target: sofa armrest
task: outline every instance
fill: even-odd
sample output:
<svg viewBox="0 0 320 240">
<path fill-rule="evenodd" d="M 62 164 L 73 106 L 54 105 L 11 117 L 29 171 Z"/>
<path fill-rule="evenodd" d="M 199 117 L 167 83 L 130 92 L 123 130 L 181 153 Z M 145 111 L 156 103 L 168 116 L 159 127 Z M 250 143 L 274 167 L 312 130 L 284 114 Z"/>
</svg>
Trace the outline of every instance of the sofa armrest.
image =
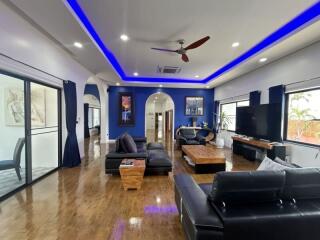
<svg viewBox="0 0 320 240">
<path fill-rule="evenodd" d="M 108 159 L 123 159 L 127 158 L 132 159 L 136 158 L 137 159 L 146 159 L 148 155 L 147 154 L 146 152 L 134 153 L 121 153 L 111 152 L 106 155 L 107 160 Z"/>
<path fill-rule="evenodd" d="M 207 195 L 203 191 L 190 175 L 185 174 L 182 174 L 174 176 L 175 184 L 175 188 L 180 198 L 181 203 L 176 203 L 177 205 L 181 204 L 186 211 L 190 220 L 196 227 L 219 230 L 223 230 L 223 224 L 219 216 L 213 208 L 207 199 Z M 177 195 L 176 200 L 177 202 Z"/>
<path fill-rule="evenodd" d="M 176 138 L 176 140 L 183 141 L 183 142 L 187 142 L 187 138 L 184 137 L 180 135 L 177 135 Z"/>
</svg>

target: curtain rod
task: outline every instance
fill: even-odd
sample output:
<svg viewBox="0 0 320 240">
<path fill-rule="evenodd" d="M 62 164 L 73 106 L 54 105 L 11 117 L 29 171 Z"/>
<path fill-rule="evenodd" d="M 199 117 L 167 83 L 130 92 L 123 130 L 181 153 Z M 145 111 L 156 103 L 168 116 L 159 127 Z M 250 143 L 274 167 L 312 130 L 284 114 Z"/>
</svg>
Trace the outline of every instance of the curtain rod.
<svg viewBox="0 0 320 240">
<path fill-rule="evenodd" d="M 287 84 L 283 85 L 285 86 L 288 86 L 293 85 L 299 83 L 310 81 L 316 80 L 320 80 L 320 77 L 317 77 L 313 78 L 305 80 L 295 82 Z M 219 101 L 223 101 L 236 98 L 239 97 L 245 96 L 251 93 L 246 93 L 248 94 L 244 94 L 240 95 L 227 98 L 219 100 Z"/>
<path fill-rule="evenodd" d="M 0 52 L 0 56 L 2 56 L 6 58 L 16 62 L 33 69 L 45 74 L 46 74 L 59 80 L 62 81 L 68 82 L 68 80 L 66 80 L 52 74 L 42 70 L 38 68 L 23 62 L 19 60 L 13 58 L 5 54 L 1 53 Z"/>
<path fill-rule="evenodd" d="M 244 94 L 240 95 L 227 98 L 219 100 L 220 101 L 218 102 L 223 101 L 230 99 L 233 99 L 239 97 L 246 96 L 250 94 L 251 93 L 246 93 L 248 94 Z"/>
<path fill-rule="evenodd" d="M 284 86 L 288 86 L 293 85 L 299 83 L 310 81 L 316 80 L 319 79 L 320 81 L 320 77 L 317 77 L 313 78 L 305 80 L 295 82 L 284 85 Z"/>
</svg>

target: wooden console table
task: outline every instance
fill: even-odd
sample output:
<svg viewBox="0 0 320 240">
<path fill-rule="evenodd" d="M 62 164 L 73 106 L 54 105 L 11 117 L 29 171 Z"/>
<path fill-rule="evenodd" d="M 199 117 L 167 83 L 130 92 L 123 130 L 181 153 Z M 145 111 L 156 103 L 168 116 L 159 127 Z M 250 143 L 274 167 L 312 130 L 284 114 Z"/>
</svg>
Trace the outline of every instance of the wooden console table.
<svg viewBox="0 0 320 240">
<path fill-rule="evenodd" d="M 266 149 L 272 150 L 273 146 L 270 142 L 260 140 L 250 139 L 245 138 L 238 136 L 234 136 L 232 137 L 233 141 L 236 141 L 244 143 L 248 145 L 250 145 L 261 148 Z"/>
<path fill-rule="evenodd" d="M 245 157 L 251 159 L 249 160 L 254 160 L 250 157 L 247 156 L 249 156 L 248 151 L 246 152 L 243 150 L 246 145 L 259 149 L 260 149 L 267 152 L 267 156 L 272 159 L 274 159 L 278 157 L 283 160 L 285 160 L 286 156 L 286 145 L 282 144 L 272 144 L 271 142 L 253 139 L 250 139 L 239 136 L 234 136 L 232 137 L 233 141 L 233 153 L 244 156 Z M 255 150 L 250 150 L 253 151 Z"/>
<path fill-rule="evenodd" d="M 125 190 L 132 189 L 140 189 L 143 181 L 143 178 L 145 170 L 145 160 L 141 160 L 131 159 L 129 160 L 133 161 L 133 165 L 128 165 L 128 166 L 120 164 L 119 169 L 121 177 L 121 181 L 123 186 Z M 121 161 L 126 163 L 127 159 L 126 159 L 125 159 Z"/>
</svg>

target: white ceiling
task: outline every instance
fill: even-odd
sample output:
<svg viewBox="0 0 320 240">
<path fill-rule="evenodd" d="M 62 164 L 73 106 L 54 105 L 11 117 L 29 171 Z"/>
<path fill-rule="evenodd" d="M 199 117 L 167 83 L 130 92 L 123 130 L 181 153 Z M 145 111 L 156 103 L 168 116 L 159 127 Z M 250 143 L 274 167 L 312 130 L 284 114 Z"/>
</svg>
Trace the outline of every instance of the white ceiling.
<svg viewBox="0 0 320 240">
<path fill-rule="evenodd" d="M 119 0 L 115 1 L 107 0 L 79 0 L 80 4 L 107 47 L 111 50 L 128 76 L 132 76 L 133 72 L 137 71 L 141 76 L 187 78 L 193 78 L 198 74 L 203 79 L 244 52 L 317 1 L 313 0 L 294 1 L 290 0 L 223 0 L 203 0 L 199 1 L 189 0 L 163 0 L 159 1 L 151 0 Z M 66 7 L 62 0 L 30 0 L 26 1 L 16 0 L 10 0 L 14 4 L 71 52 L 76 60 L 100 77 L 113 83 L 119 81 L 113 69 Z M 267 56 L 269 60 L 266 64 L 298 50 L 312 43 L 320 40 L 320 23 L 317 22 L 293 36 L 256 57 L 241 64 L 237 68 L 214 80 L 209 86 L 215 86 L 262 66 L 257 61 L 262 55 Z M 151 51 L 149 47 L 155 47 L 175 49 L 179 46 L 174 42 L 182 38 L 186 40 L 186 45 L 207 35 L 211 37 L 209 41 L 197 49 L 188 51 L 189 63 L 182 63 L 179 55 L 162 52 Z M 183 69 L 178 75 L 161 75 L 155 71 L 158 65 L 163 66 L 179 66 Z M 72 46 L 74 41 L 79 41 L 85 44 L 83 49 L 78 49 Z M 177 84 L 169 86 L 178 87 L 204 87 L 200 85 Z M 124 33 L 131 39 L 127 42 L 122 42 L 119 37 Z M 240 46 L 232 49 L 231 44 L 236 41 L 240 42 Z M 145 83 L 138 83 L 133 85 L 155 86 Z"/>
</svg>

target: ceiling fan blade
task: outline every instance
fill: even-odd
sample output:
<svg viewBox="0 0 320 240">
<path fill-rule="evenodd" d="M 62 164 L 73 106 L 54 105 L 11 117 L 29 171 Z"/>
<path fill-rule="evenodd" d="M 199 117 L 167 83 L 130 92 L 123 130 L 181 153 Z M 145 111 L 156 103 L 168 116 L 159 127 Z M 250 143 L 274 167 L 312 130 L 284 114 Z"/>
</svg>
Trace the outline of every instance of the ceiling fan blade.
<svg viewBox="0 0 320 240">
<path fill-rule="evenodd" d="M 210 37 L 208 36 L 205 37 L 191 44 L 184 49 L 187 50 L 194 49 L 200 46 L 210 39 Z"/>
<path fill-rule="evenodd" d="M 176 54 L 177 50 L 164 49 L 160 48 L 151 48 L 151 49 L 160 51 L 171 52 L 175 52 Z"/>
<path fill-rule="evenodd" d="M 187 55 L 186 54 L 182 54 L 182 57 L 181 57 L 184 62 L 189 62 L 189 59 Z"/>
</svg>

